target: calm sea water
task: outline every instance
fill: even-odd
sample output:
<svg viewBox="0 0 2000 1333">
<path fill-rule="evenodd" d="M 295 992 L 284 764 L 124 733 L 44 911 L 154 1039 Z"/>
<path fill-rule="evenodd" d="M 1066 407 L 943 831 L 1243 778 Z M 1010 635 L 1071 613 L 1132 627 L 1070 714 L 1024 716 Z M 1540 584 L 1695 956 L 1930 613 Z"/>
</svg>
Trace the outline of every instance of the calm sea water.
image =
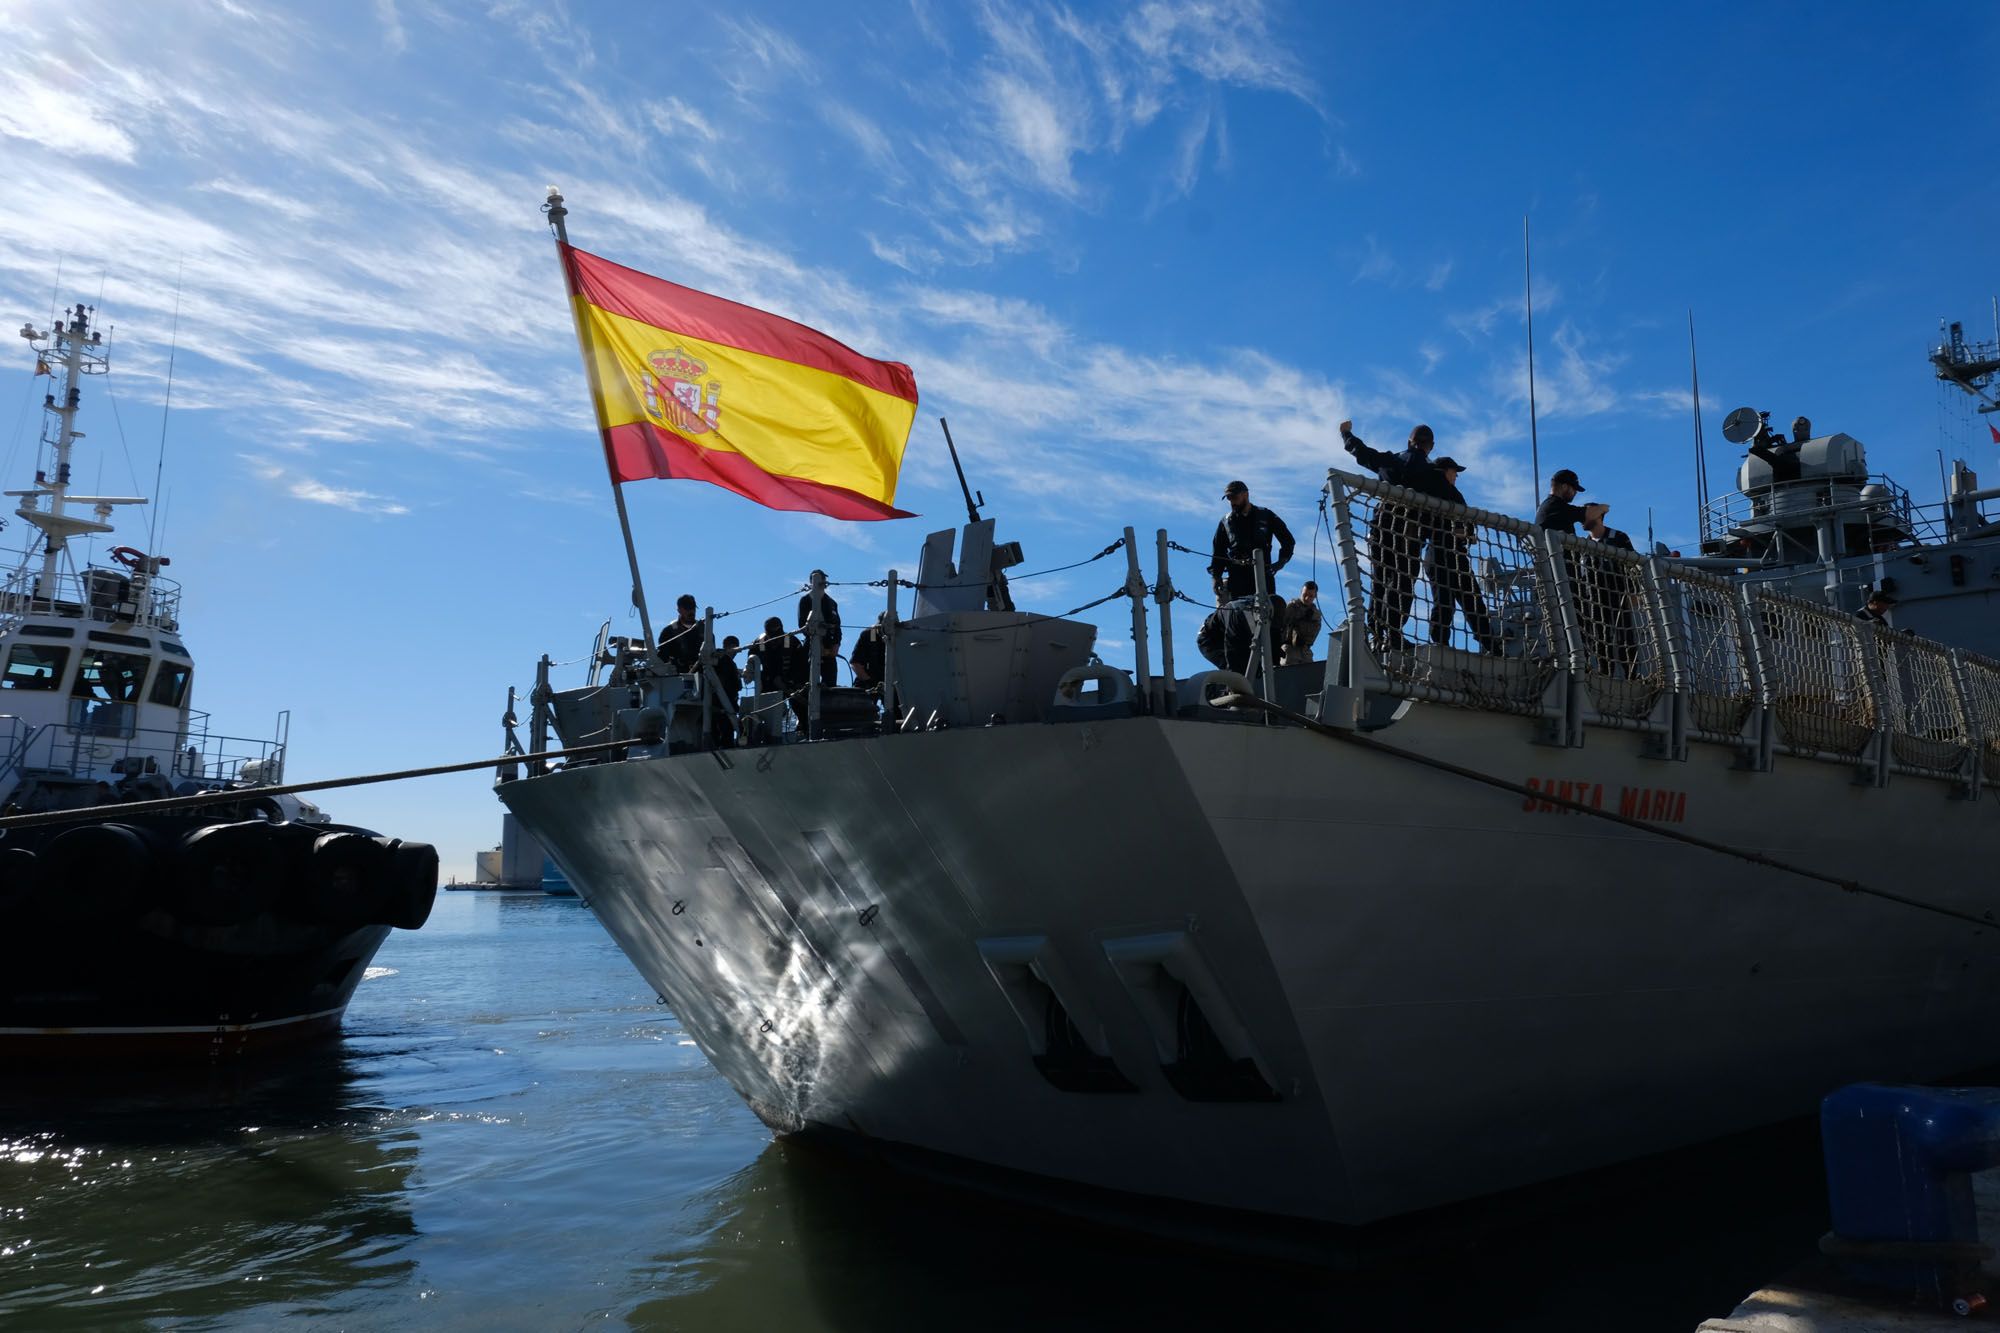
<svg viewBox="0 0 2000 1333">
<path fill-rule="evenodd" d="M 1333 1277 L 1172 1251 L 892 1179 L 820 1151 L 772 1142 L 575 898 L 450 893 L 422 932 L 393 934 L 354 1000 L 341 1042 L 284 1066 L 176 1080 L 0 1078 L 0 1326 L 26 1328 L 688 1329 L 705 1330 L 1334 1327 L 1686 1330 L 1806 1255 L 1823 1224 L 1810 1129 L 1795 1128 L 1526 1198 L 1434 1238 L 1402 1234 L 1404 1257 Z"/>
</svg>

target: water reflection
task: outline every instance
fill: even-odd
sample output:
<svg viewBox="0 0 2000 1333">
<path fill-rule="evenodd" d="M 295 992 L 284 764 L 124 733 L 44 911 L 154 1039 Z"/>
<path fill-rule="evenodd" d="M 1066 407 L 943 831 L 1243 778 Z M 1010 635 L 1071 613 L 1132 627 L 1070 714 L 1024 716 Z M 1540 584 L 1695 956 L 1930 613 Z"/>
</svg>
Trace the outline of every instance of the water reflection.
<svg viewBox="0 0 2000 1333">
<path fill-rule="evenodd" d="M 910 1180 L 824 1149 L 779 1142 L 714 1194 L 705 1220 L 649 1268 L 659 1294 L 637 1301 L 627 1317 L 639 1329 L 765 1327 L 885 1330 L 1236 1326 L 1252 1319 L 1288 1326 L 1408 1326 L 1521 1330 L 1684 1329 L 1729 1310 L 1742 1295 L 1805 1257 L 1822 1227 L 1816 1131 L 1805 1122 L 1411 1222 L 1326 1236 L 1329 1268 L 1307 1269 L 1169 1246 Z"/>
<path fill-rule="evenodd" d="M 415 1135 L 356 1105 L 356 1077 L 336 1048 L 281 1065 L 168 1078 L 159 1073 L 11 1076 L 0 1103 L 0 1319 L 19 1315 L 39 1329 L 92 1328 L 141 1319 L 223 1321 L 250 1308 L 330 1314 L 351 1308 L 356 1293 L 404 1282 L 414 1266 L 401 1252 L 415 1228 L 404 1196 L 416 1154 Z"/>
<path fill-rule="evenodd" d="M 773 1143 L 577 899 L 447 894 L 424 932 L 393 935 L 349 1011 L 344 1040 L 310 1058 L 163 1084 L 160 1074 L 24 1081 L 15 1070 L 0 1076 L 0 1252 L 0 1326 L 64 1329 L 150 1322 L 260 1328 L 297 1314 L 316 1325 L 395 1329 L 559 1328 L 624 1322 L 641 1329 L 926 1329 L 1297 1326 L 1686 1330 L 1806 1255 L 1823 1227 L 1815 1134 L 1808 1124 L 1359 1237 L 1342 1273 L 1280 1268 L 1161 1246 L 921 1184 L 821 1149 Z"/>
</svg>

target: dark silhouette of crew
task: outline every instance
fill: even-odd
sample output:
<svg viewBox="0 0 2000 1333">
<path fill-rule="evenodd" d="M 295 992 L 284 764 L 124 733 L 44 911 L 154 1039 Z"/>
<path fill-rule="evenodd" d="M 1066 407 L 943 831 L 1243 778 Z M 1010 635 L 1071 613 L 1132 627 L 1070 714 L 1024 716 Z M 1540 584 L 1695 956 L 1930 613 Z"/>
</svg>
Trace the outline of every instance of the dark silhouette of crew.
<svg viewBox="0 0 2000 1333">
<path fill-rule="evenodd" d="M 837 600 L 822 590 L 820 597 L 819 682 L 823 689 L 836 686 L 839 651 L 843 634 Z M 810 628 L 812 613 L 812 595 L 809 591 L 800 597 L 798 623 L 803 628 Z M 824 571 L 814 570 L 811 577 L 824 581 Z M 808 632 L 806 642 L 811 643 L 811 636 Z M 809 683 L 802 677 L 799 684 Z"/>
<path fill-rule="evenodd" d="M 1433 524 L 1427 513 L 1385 500 L 1378 505 L 1367 536 L 1373 587 L 1366 617 L 1369 642 L 1378 650 L 1407 648 L 1403 630 L 1414 596 L 1415 583 Z M 1405 450 L 1395 453 L 1372 449 L 1353 433 L 1351 420 L 1338 424 L 1345 451 L 1384 482 L 1439 499 L 1449 499 L 1443 476 L 1428 459 L 1436 439 L 1427 423 L 1412 427 Z"/>
<path fill-rule="evenodd" d="M 1629 561 L 1592 555 L 1583 558 L 1579 617 L 1597 668 L 1606 674 L 1624 673 L 1628 678 L 1636 673 L 1638 660 L 1637 618 L 1634 608 L 1639 592 L 1636 567 Z M 1586 530 L 1593 541 L 1607 550 L 1630 552 L 1636 550 L 1628 534 L 1604 523 L 1606 506 L 1587 505 Z"/>
<path fill-rule="evenodd" d="M 850 657 L 850 665 L 854 684 L 858 687 L 870 689 L 879 688 L 883 681 L 887 654 L 887 612 L 878 613 L 877 621 L 868 627 L 858 636 Z"/>
<path fill-rule="evenodd" d="M 748 647 L 746 657 L 757 667 L 757 684 L 759 694 L 778 694 L 791 700 L 795 714 L 804 707 L 803 692 L 807 681 L 805 649 L 797 638 L 787 633 L 781 617 L 771 616 L 765 623 L 763 636 Z"/>
<path fill-rule="evenodd" d="M 682 594 L 676 601 L 677 618 L 668 624 L 659 636 L 659 660 L 677 674 L 687 674 L 695 671 L 698 664 L 702 640 L 703 626 L 697 615 L 697 603 L 693 594 Z"/>
<path fill-rule="evenodd" d="M 1429 636 L 1433 643 L 1449 645 L 1454 613 L 1462 613 L 1468 630 L 1484 654 L 1499 655 L 1501 643 L 1478 587 L 1467 549 L 1478 529 L 1468 518 L 1443 518 L 1433 525 L 1425 566 L 1433 595 L 1429 619 Z M 1435 461 L 1449 499 L 1458 506 L 1466 503 L 1455 482 L 1466 469 L 1448 455 Z"/>
</svg>

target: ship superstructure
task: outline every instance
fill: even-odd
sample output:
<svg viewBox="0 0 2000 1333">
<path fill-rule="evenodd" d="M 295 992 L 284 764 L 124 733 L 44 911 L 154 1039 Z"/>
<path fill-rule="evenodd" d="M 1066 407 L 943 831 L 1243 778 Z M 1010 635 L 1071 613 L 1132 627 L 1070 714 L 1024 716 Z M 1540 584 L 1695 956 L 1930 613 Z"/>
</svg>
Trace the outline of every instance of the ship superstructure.
<svg viewBox="0 0 2000 1333">
<path fill-rule="evenodd" d="M 535 726 L 564 740 L 630 739 L 624 760 L 528 770 L 498 787 L 724 1076 L 777 1131 L 827 1135 L 963 1179 L 1028 1181 L 1325 1223 L 1363 1223 L 1808 1113 L 1826 1091 L 1856 1079 L 1937 1079 L 2000 1055 L 2000 901 L 1985 871 L 2000 851 L 2000 646 L 1987 600 L 2000 572 L 2000 546 L 1969 473 L 1934 516 L 1869 476 L 1857 441 L 1820 436 L 1793 493 L 1750 471 L 1709 520 L 1716 549 L 1688 561 L 1642 554 L 1332 471 L 1325 494 L 1345 605 L 1317 662 L 1278 664 L 1266 593 L 1238 605 L 1254 645 L 1240 667 L 1176 675 L 1167 533 L 1151 584 L 1125 536 L 1136 662 L 1130 674 L 1095 662 L 1091 625 L 1000 607 L 1001 570 L 1019 559 L 984 520 L 927 539 L 917 616 L 900 621 L 892 571 L 881 713 L 814 702 L 797 736 L 746 723 L 741 746 L 715 745 L 713 673 L 667 674 L 639 644 L 620 648 L 609 684 L 536 694 Z M 1413 531 L 1463 549 L 1468 587 L 1493 622 L 1479 635 L 1447 612 L 1438 642 L 1419 642 L 1443 577 L 1433 565 L 1391 566 Z M 1856 618 L 1858 594 L 1893 578 L 1902 596 L 1894 627 Z M 1370 634 L 1368 607 L 1381 597 L 1405 602 L 1407 635 Z"/>
</svg>

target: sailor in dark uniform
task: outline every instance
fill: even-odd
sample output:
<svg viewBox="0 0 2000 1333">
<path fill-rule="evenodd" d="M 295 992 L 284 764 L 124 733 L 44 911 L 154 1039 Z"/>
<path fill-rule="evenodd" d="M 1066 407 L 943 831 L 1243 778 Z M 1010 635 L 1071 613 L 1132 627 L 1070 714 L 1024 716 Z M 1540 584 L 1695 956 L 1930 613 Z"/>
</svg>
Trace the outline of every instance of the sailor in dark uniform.
<svg viewBox="0 0 2000 1333">
<path fill-rule="evenodd" d="M 1608 675 L 1621 668 L 1628 678 L 1636 672 L 1638 657 L 1637 623 L 1634 611 L 1636 569 L 1623 560 L 1585 557 L 1582 597 L 1578 600 L 1583 626 L 1599 669 Z M 1605 548 L 1626 552 L 1636 550 L 1628 534 L 1603 522 L 1607 506 L 1589 505 L 1586 523 L 1590 538 Z"/>
<path fill-rule="evenodd" d="M 887 633 L 886 624 L 887 612 L 879 613 L 876 623 L 870 626 L 859 635 L 850 657 L 850 665 L 855 686 L 863 688 L 877 688 L 882 684 L 886 663 Z"/>
<path fill-rule="evenodd" d="M 837 670 L 842 634 L 838 603 L 830 594 L 822 591 L 820 595 L 821 632 L 820 639 L 819 683 L 823 689 L 838 685 Z M 813 598 L 809 591 L 800 598 L 798 623 L 803 629 L 810 626 Z M 814 570 L 811 576 L 824 582 L 824 571 Z M 811 636 L 808 631 L 805 642 L 811 643 Z"/>
<path fill-rule="evenodd" d="M 697 668 L 702 640 L 703 627 L 697 615 L 697 602 L 692 594 L 683 594 L 676 600 L 677 616 L 659 635 L 659 659 L 677 674 L 693 673 Z"/>
<path fill-rule="evenodd" d="M 1212 560 L 1208 570 L 1216 580 L 1219 603 L 1255 594 L 1255 580 L 1251 562 L 1253 554 L 1261 553 L 1267 561 L 1267 576 L 1274 576 L 1292 558 L 1296 539 L 1282 519 L 1271 510 L 1250 503 L 1248 486 L 1239 479 L 1228 483 L 1223 496 L 1230 503 L 1230 512 L 1219 522 L 1212 540 Z M 1276 559 L 1272 561 L 1269 550 L 1275 541 L 1279 548 Z"/>
<path fill-rule="evenodd" d="M 1434 524 L 1425 565 L 1433 596 L 1429 620 L 1430 640 L 1438 644 L 1449 644 L 1454 612 L 1462 611 L 1468 629 L 1482 652 L 1496 656 L 1501 650 L 1500 641 L 1478 589 L 1466 546 L 1477 530 L 1469 521 L 1442 521 Z M 1466 503 L 1455 482 L 1465 469 L 1449 456 L 1438 459 L 1435 465 L 1443 478 L 1447 498 L 1461 506 Z"/>
<path fill-rule="evenodd" d="M 1368 551 L 1373 579 L 1373 591 L 1366 617 L 1369 640 L 1378 650 L 1407 647 L 1402 630 L 1413 602 L 1415 581 L 1432 524 L 1426 517 L 1400 504 L 1380 503 L 1368 533 Z M 1435 442 L 1433 430 L 1424 423 L 1412 428 L 1405 450 L 1395 453 L 1372 449 L 1352 432 L 1352 421 L 1342 421 L 1339 428 L 1345 451 L 1385 482 L 1442 499 L 1449 498 L 1443 476 L 1428 459 Z"/>
<path fill-rule="evenodd" d="M 1886 628 L 1892 626 L 1889 617 L 1890 611 L 1896 604 L 1896 599 L 1886 591 L 1877 589 L 1871 591 L 1864 606 L 1855 613 L 1857 619 Z"/>
<path fill-rule="evenodd" d="M 1535 524 L 1541 528 L 1563 532 L 1572 536 L 1576 535 L 1576 524 L 1586 518 L 1585 507 L 1574 503 L 1575 497 L 1584 492 L 1576 473 L 1570 469 L 1561 469 L 1551 477 L 1549 494 L 1540 504 L 1534 517 Z"/>
</svg>

